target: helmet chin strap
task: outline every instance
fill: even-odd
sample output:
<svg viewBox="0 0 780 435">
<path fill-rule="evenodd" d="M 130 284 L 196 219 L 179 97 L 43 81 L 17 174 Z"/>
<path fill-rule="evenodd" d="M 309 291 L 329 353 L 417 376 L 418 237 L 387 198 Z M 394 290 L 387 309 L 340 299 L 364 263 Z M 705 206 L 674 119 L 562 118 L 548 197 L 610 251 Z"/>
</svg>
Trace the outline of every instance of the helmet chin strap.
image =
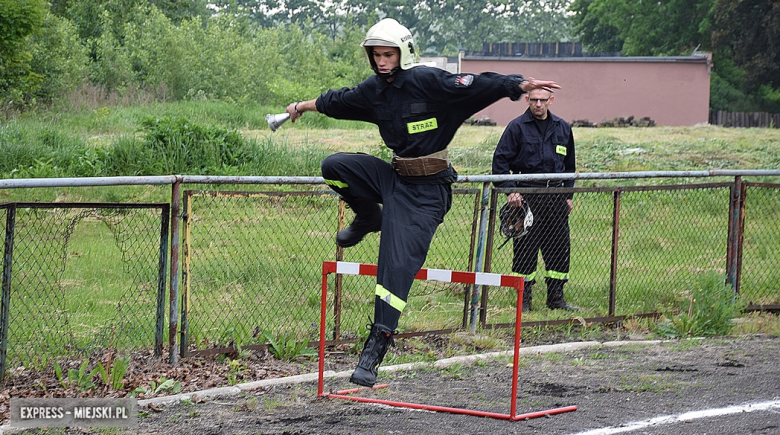
<svg viewBox="0 0 780 435">
<path fill-rule="evenodd" d="M 376 75 L 382 79 L 388 79 L 394 76 L 397 72 L 399 68 L 400 67 L 396 67 L 392 69 L 389 73 L 380 73 L 377 67 L 373 67 L 374 71 L 375 71 Z"/>
</svg>

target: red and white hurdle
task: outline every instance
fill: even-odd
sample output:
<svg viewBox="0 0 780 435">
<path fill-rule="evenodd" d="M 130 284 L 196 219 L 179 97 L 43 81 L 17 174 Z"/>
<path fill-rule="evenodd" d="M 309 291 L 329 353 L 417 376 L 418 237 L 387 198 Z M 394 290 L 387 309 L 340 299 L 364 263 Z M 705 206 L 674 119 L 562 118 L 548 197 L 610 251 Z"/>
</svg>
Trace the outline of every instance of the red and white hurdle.
<svg viewBox="0 0 780 435">
<path fill-rule="evenodd" d="M 336 398 L 361 402 L 382 404 L 390 406 L 469 415 L 515 421 L 547 416 L 578 410 L 576 406 L 571 406 L 517 415 L 516 413 L 521 321 L 524 280 L 518 276 L 473 272 L 465 272 L 435 269 L 421 269 L 414 279 L 423 280 L 494 286 L 513 287 L 517 291 L 516 314 L 510 412 L 507 414 L 421 404 L 390 401 L 353 396 L 352 394 L 361 390 L 360 388 L 338 391 L 334 393 L 324 393 L 324 373 L 327 282 L 327 276 L 332 273 L 350 275 L 376 276 L 378 266 L 368 264 L 327 261 L 322 265 L 322 281 L 319 356 L 318 397 Z M 386 388 L 388 384 L 374 386 L 374 388 Z"/>
</svg>

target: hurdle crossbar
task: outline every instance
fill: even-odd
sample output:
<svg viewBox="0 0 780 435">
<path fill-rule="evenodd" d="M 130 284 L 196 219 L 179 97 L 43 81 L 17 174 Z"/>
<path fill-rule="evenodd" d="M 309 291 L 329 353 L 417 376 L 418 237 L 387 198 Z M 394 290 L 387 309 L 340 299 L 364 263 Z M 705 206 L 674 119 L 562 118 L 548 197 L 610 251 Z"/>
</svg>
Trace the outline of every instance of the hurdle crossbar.
<svg viewBox="0 0 780 435">
<path fill-rule="evenodd" d="M 511 391 L 510 412 L 507 414 L 421 404 L 391 401 L 354 396 L 352 394 L 362 390 L 357 388 L 324 394 L 324 369 L 326 322 L 327 276 L 333 273 L 351 275 L 377 276 L 377 265 L 331 261 L 324 261 L 322 267 L 321 317 L 320 322 L 318 391 L 317 397 L 335 398 L 367 403 L 383 404 L 390 406 L 469 415 L 516 421 L 553 415 L 577 410 L 577 406 L 571 406 L 517 415 L 516 411 L 517 399 L 520 336 L 522 310 L 521 310 L 524 281 L 522 277 L 489 273 L 455 271 L 436 269 L 420 269 L 414 279 L 422 280 L 509 287 L 513 287 L 517 293 L 512 382 Z M 373 387 L 375 389 L 388 387 L 384 384 Z"/>
</svg>

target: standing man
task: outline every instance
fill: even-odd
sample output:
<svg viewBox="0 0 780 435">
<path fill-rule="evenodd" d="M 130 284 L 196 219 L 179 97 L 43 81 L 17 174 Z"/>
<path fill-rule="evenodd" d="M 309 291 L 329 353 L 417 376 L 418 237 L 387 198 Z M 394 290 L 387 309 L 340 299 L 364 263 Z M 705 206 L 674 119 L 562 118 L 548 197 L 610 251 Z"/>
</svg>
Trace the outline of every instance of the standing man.
<svg viewBox="0 0 780 435">
<path fill-rule="evenodd" d="M 440 69 L 415 64 L 417 50 L 410 31 L 393 19 L 383 19 L 369 30 L 362 44 L 375 74 L 353 88 L 331 90 L 312 100 L 292 103 L 286 108 L 293 122 L 307 111 L 316 111 L 333 118 L 363 121 L 376 124 L 385 143 L 393 152 L 392 163 L 361 153 L 337 153 L 324 159 L 320 168 L 326 183 L 346 202 L 356 215 L 351 225 L 337 234 L 336 241 L 342 247 L 355 246 L 369 233 L 381 230 L 375 297 L 375 316 L 356 369 L 349 381 L 369 387 L 375 384 L 379 366 L 393 341 L 393 337 L 415 276 L 425 261 L 433 235 L 451 206 L 451 185 L 458 177 L 448 159 L 447 147 L 460 125 L 473 114 L 505 96 L 515 101 L 525 92 L 535 89 L 550 91 L 561 88 L 554 82 L 493 73 L 473 74 L 452 74 Z"/>
<path fill-rule="evenodd" d="M 565 301 L 563 288 L 568 279 L 570 260 L 570 237 L 568 216 L 573 208 L 573 193 L 539 194 L 528 194 L 524 196 L 515 192 L 507 195 L 507 205 L 519 209 L 525 201 L 533 214 L 533 224 L 525 236 L 513 239 L 513 257 L 512 272 L 521 275 L 525 281 L 522 310 L 527 311 L 531 309 L 532 299 L 532 289 L 535 279 L 539 250 L 545 265 L 545 280 L 547 287 L 547 307 L 551 309 L 579 310 Z M 520 116 L 511 121 L 506 128 L 495 150 L 492 168 L 492 174 L 574 173 L 576 168 L 574 140 L 570 126 L 567 122 L 551 113 L 548 107 L 555 101 L 552 93 L 544 89 L 533 89 L 524 97 L 530 107 Z M 551 180 L 538 182 L 496 182 L 495 186 L 501 188 L 526 187 L 574 187 L 574 180 L 560 181 Z"/>
</svg>

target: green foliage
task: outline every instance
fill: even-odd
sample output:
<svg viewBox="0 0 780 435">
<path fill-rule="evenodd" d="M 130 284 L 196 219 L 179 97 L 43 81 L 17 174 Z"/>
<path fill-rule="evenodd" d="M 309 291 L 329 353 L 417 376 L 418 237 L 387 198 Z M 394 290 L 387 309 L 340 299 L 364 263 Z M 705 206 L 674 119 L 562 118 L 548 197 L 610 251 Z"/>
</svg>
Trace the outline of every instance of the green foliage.
<svg viewBox="0 0 780 435">
<path fill-rule="evenodd" d="M 261 331 L 262 335 L 269 345 L 269 351 L 278 359 L 289 361 L 293 360 L 299 357 L 309 357 L 316 356 L 317 352 L 312 348 L 308 347 L 308 341 L 296 341 L 294 334 L 289 333 L 275 336 L 269 331 Z"/>
<path fill-rule="evenodd" d="M 744 71 L 743 89 L 749 93 L 755 92 L 764 84 L 780 89 L 780 53 L 775 49 L 780 41 L 780 27 L 777 22 L 780 18 L 780 4 L 774 0 L 759 0 L 746 2 L 738 0 L 717 0 L 714 9 L 714 18 L 716 26 L 712 36 L 713 44 L 717 49 L 730 48 L 731 60 Z"/>
<path fill-rule="evenodd" d="M 29 88 L 34 88 L 41 80 L 41 76 L 33 71 L 30 66 L 33 56 L 26 44 L 28 36 L 40 31 L 44 16 L 46 12 L 46 3 L 41 0 L 28 0 L 24 1 L 10 0 L 0 0 L 0 107 L 5 109 L 21 107 L 28 98 L 26 94 Z"/>
<path fill-rule="evenodd" d="M 732 320 L 740 315 L 745 306 L 744 302 L 738 301 L 730 286 L 723 283 L 723 277 L 714 272 L 700 277 L 700 288 L 694 290 L 690 296 L 688 310 L 675 315 L 669 312 L 665 313 L 666 321 L 657 323 L 655 330 L 660 336 L 678 338 L 708 336 L 727 335 L 733 327 Z"/>
<path fill-rule="evenodd" d="M 127 370 L 130 360 L 129 356 L 118 360 L 110 360 L 105 367 L 99 361 L 96 368 L 100 376 L 101 381 L 112 389 L 115 390 L 119 390 L 125 385 L 122 381 Z"/>
<path fill-rule="evenodd" d="M 116 91 L 121 92 L 127 89 L 133 77 L 132 72 L 132 66 L 126 49 L 116 35 L 111 32 L 105 32 L 95 39 L 90 41 L 94 51 L 94 58 L 90 65 L 89 72 L 89 76 L 91 80 L 100 84 L 109 91 Z M 113 18 L 107 13 L 103 13 L 100 18 L 103 26 L 111 26 L 113 23 Z"/>
<path fill-rule="evenodd" d="M 162 377 L 157 381 L 151 381 L 148 389 L 142 386 L 137 387 L 132 393 L 140 393 L 152 395 L 156 395 L 162 392 L 169 392 L 175 394 L 179 393 L 182 387 L 181 383 L 172 379 L 166 379 L 166 377 Z"/>
<path fill-rule="evenodd" d="M 765 111 L 780 112 L 780 55 L 774 48 L 780 40 L 780 26 L 775 25 L 780 19 L 780 4 L 771 0 L 748 2 L 737 0 L 664 0 L 656 2 L 636 2 L 628 0 L 574 0 L 570 7 L 572 24 L 588 51 L 620 52 L 625 56 L 689 55 L 696 49 L 704 51 L 714 50 L 713 74 L 711 82 L 711 109 L 740 112 Z"/>
<path fill-rule="evenodd" d="M 595 0 L 574 0 L 569 8 L 573 14 L 571 18 L 575 30 L 579 35 L 588 50 L 592 52 L 619 52 L 622 48 L 623 44 L 623 40 L 620 35 L 620 30 L 606 20 L 602 20 L 596 12 L 596 5 L 591 13 L 590 8 Z"/>
<path fill-rule="evenodd" d="M 11 123 L 0 127 L 0 173 L 9 178 L 30 178 L 72 176 L 96 176 L 95 163 L 91 155 L 99 154 L 98 150 L 86 148 L 80 139 L 65 133 L 60 129 L 50 125 L 43 125 L 33 128 L 17 123 Z"/>
<path fill-rule="evenodd" d="M 226 375 L 229 385 L 233 386 L 237 384 L 238 380 L 237 381 L 238 376 L 243 375 L 247 370 L 247 366 L 245 362 L 238 359 L 232 359 L 227 363 L 228 370 Z"/>
<path fill-rule="evenodd" d="M 88 60 L 87 51 L 84 46 L 80 43 L 75 26 L 69 21 L 51 14 L 46 14 L 42 24 L 42 31 L 31 36 L 28 40 L 28 45 L 33 58 L 30 63 L 32 72 L 40 76 L 41 80 L 36 87 L 28 90 L 29 95 L 47 102 L 70 90 L 74 89 L 86 79 Z"/>
<path fill-rule="evenodd" d="M 159 100 L 218 100 L 238 104 L 258 103 L 279 105 L 316 96 L 328 89 L 354 85 L 371 74 L 364 51 L 359 45 L 368 26 L 374 24 L 380 15 L 394 17 L 410 28 L 416 37 L 420 53 L 456 55 L 459 49 L 480 49 L 483 42 L 547 41 L 571 39 L 564 0 L 545 1 L 533 0 L 516 4 L 464 3 L 410 3 L 404 0 L 360 2 L 347 1 L 330 4 L 307 3 L 285 8 L 267 0 L 217 1 L 220 13 L 208 13 L 205 1 L 165 0 L 150 2 L 146 0 L 55 0 L 51 5 L 51 13 L 42 25 L 32 9 L 21 11 L 10 24 L 19 32 L 3 32 L 0 49 L 7 47 L 20 55 L 12 58 L 5 56 L 0 64 L 0 96 L 25 108 L 34 107 L 33 101 L 48 102 L 62 93 L 73 93 L 87 71 L 90 82 L 110 104 L 137 90 Z M 30 49 L 23 49 L 26 36 L 37 27 L 43 30 Z M 45 13 L 45 3 L 36 0 L 23 3 L 40 6 Z"/>
<path fill-rule="evenodd" d="M 85 359 L 81 364 L 78 369 L 68 369 L 67 373 L 67 377 L 63 377 L 63 371 L 60 365 L 55 360 L 53 364 L 55 370 L 55 374 L 60 384 L 66 389 L 74 388 L 85 391 L 97 388 L 96 387 L 91 379 L 100 371 L 96 368 L 88 372 L 87 368 L 89 361 Z"/>
<path fill-rule="evenodd" d="M 665 0 L 654 2 L 638 2 L 627 0 L 575 0 L 571 8 L 574 13 L 573 21 L 583 41 L 589 49 L 597 51 L 616 51 L 617 46 L 624 56 L 652 56 L 690 54 L 697 47 L 706 51 L 710 46 L 710 33 L 714 0 Z"/>
<path fill-rule="evenodd" d="M 330 152 L 321 146 L 311 145 L 296 150 L 271 135 L 261 142 L 244 139 L 240 132 L 216 125 L 205 125 L 177 115 L 172 116 L 147 117 L 140 121 L 143 135 L 120 134 L 108 146 L 89 146 L 84 139 L 70 134 L 71 128 L 47 123 L 26 123 L 14 121 L 0 127 L 0 175 L 5 178 L 77 177 L 175 174 L 313 176 L 319 174 L 319 164 Z M 258 123 L 249 114 L 227 113 L 227 117 L 237 117 L 233 122 L 237 124 Z M 222 114 L 201 113 L 195 115 L 202 119 L 220 118 Z"/>
<path fill-rule="evenodd" d="M 41 25 L 46 9 L 46 3 L 42 0 L 27 0 L 23 1 L 11 0 L 2 0 L 0 3 L 0 58 L 5 62 L 16 62 L 20 61 L 24 54 L 19 52 L 26 37 L 34 32 Z"/>
<path fill-rule="evenodd" d="M 482 50 L 484 42 L 550 42 L 571 40 L 572 32 L 570 23 L 566 16 L 568 1 L 560 0 L 543 1 L 535 0 L 519 2 L 501 2 L 495 3 L 482 0 L 471 2 L 428 2 L 424 8 L 410 8 L 416 16 L 410 20 L 398 18 L 400 22 L 408 26 L 413 31 L 417 45 L 427 54 L 457 56 L 459 50 Z"/>
<path fill-rule="evenodd" d="M 185 118 L 173 117 L 147 118 L 142 123 L 145 130 L 144 151 L 157 162 L 146 161 L 144 168 L 153 168 L 156 174 L 190 173 L 195 174 L 216 174 L 225 166 L 233 166 L 238 165 L 250 158 L 250 150 L 248 144 L 238 132 L 214 126 L 206 126 L 194 123 Z"/>
</svg>

